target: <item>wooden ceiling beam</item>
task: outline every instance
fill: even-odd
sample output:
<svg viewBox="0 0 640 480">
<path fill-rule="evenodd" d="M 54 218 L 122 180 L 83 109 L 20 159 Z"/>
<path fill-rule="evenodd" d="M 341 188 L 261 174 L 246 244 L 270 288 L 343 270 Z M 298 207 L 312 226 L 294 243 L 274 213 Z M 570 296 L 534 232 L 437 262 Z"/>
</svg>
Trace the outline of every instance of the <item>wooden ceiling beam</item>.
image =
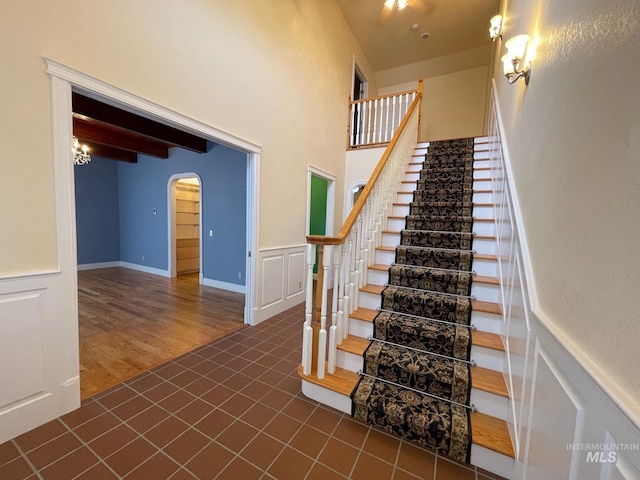
<svg viewBox="0 0 640 480">
<path fill-rule="evenodd" d="M 167 159 L 169 155 L 169 144 L 162 142 L 104 123 L 96 121 L 92 119 L 81 117 L 74 113 L 73 118 L 73 131 L 75 136 L 83 139 L 88 143 L 104 145 L 136 153 L 140 153 L 159 158 Z"/>
<path fill-rule="evenodd" d="M 72 98 L 73 112 L 99 121 L 117 126 L 166 143 L 200 153 L 207 153 L 207 140 L 197 136 L 141 116 L 98 101 L 74 92 Z"/>
<path fill-rule="evenodd" d="M 89 142 L 87 139 L 79 137 L 80 142 L 87 145 L 89 149 L 88 153 L 93 156 L 131 163 L 137 163 L 137 153 L 131 151 L 119 149 L 115 147 Z"/>
</svg>

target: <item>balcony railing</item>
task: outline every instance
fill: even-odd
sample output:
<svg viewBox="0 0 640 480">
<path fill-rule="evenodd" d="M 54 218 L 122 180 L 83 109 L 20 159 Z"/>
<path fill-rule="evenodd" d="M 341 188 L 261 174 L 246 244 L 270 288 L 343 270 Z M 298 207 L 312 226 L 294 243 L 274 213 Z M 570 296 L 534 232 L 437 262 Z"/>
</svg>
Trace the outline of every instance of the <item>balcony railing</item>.
<svg viewBox="0 0 640 480">
<path fill-rule="evenodd" d="M 420 80 L 418 89 L 390 95 L 359 100 L 349 102 L 349 120 L 347 144 L 349 149 L 383 145 L 390 142 L 416 97 L 422 94 L 422 80 Z"/>
<path fill-rule="evenodd" d="M 374 262 L 375 249 L 380 243 L 382 231 L 386 226 L 386 220 L 405 174 L 406 168 L 412 156 L 418 138 L 420 106 L 422 95 L 420 91 L 415 91 L 412 102 L 408 107 L 381 159 L 337 236 L 333 237 L 314 235 L 307 236 L 307 250 L 306 257 L 307 273 L 305 321 L 303 329 L 302 368 L 305 375 L 316 374 L 319 379 L 324 378 L 326 372 L 335 373 L 337 347 L 349 334 L 349 315 L 359 307 L 359 290 L 365 283 L 369 266 Z M 317 279 L 314 292 L 313 272 L 316 259 L 316 250 L 318 260 Z M 330 276 L 333 280 L 333 290 L 329 290 Z M 328 299 L 331 294 L 331 307 Z"/>
</svg>

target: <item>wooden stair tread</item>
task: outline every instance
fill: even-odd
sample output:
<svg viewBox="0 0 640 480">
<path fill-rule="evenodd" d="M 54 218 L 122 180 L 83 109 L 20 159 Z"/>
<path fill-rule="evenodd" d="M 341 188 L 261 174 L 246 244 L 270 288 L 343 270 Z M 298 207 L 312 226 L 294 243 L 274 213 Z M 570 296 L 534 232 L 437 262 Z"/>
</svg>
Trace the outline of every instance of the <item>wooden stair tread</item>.
<svg viewBox="0 0 640 480">
<path fill-rule="evenodd" d="M 506 422 L 500 419 L 478 412 L 471 412 L 471 420 L 472 440 L 474 444 L 481 446 L 515 459 L 515 454 Z"/>
<path fill-rule="evenodd" d="M 396 251 L 396 247 L 386 246 L 379 246 L 375 248 L 377 249 L 375 250 L 387 251 L 391 251 L 395 252 Z"/>
<path fill-rule="evenodd" d="M 476 366 L 472 366 L 471 369 L 472 384 L 474 388 L 485 391 L 508 398 L 509 394 L 502 373 L 481 367 Z"/>
<path fill-rule="evenodd" d="M 474 259 L 482 260 L 486 260 L 497 261 L 498 257 L 494 254 L 489 254 L 475 253 L 474 255 Z"/>
<path fill-rule="evenodd" d="M 385 287 L 381 285 L 369 284 L 367 284 L 360 288 L 361 293 L 362 292 L 363 292 L 375 294 L 379 294 L 383 291 Z"/>
<path fill-rule="evenodd" d="M 473 330 L 472 333 L 472 344 L 478 346 L 500 351 L 505 352 L 505 347 L 500 336 L 496 333 Z"/>
<path fill-rule="evenodd" d="M 356 310 L 350 314 L 350 317 L 359 320 L 368 322 L 372 322 L 379 311 L 371 309 L 361 307 Z"/>
<path fill-rule="evenodd" d="M 473 282 L 480 283 L 495 285 L 499 285 L 499 281 L 498 278 L 490 276 L 481 275 L 475 274 L 473 277 Z"/>
<path fill-rule="evenodd" d="M 344 395 L 349 396 L 353 390 L 359 378 L 357 373 L 338 367 L 337 366 L 334 374 L 325 373 L 325 378 L 321 379 L 318 379 L 316 374 L 304 375 L 302 365 L 298 365 L 298 374 L 300 378 Z"/>
<path fill-rule="evenodd" d="M 472 309 L 475 311 L 493 314 L 500 315 L 502 314 L 502 307 L 498 304 L 493 302 L 489 302 L 478 300 L 472 299 L 471 304 L 472 302 Z"/>
<path fill-rule="evenodd" d="M 373 264 L 368 267 L 369 269 L 383 271 L 388 271 L 390 267 L 389 265 L 379 264 Z"/>
<path fill-rule="evenodd" d="M 351 335 L 348 335 L 346 339 L 343 340 L 341 344 L 337 346 L 338 349 L 346 352 L 355 354 L 361 356 L 369 345 L 370 341 L 365 338 L 360 337 Z"/>
</svg>

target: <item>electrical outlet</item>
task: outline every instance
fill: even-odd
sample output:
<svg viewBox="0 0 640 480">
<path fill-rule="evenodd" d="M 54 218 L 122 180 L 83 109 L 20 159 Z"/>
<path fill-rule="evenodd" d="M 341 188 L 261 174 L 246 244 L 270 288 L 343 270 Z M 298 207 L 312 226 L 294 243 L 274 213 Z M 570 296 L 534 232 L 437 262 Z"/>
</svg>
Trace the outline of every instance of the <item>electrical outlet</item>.
<svg viewBox="0 0 640 480">
<path fill-rule="evenodd" d="M 145 259 L 144 255 L 143 257 L 142 255 L 141 260 L 144 261 Z"/>
<path fill-rule="evenodd" d="M 242 278 L 242 273 L 240 272 L 239 271 L 237 275 L 239 280 L 240 279 Z"/>
</svg>

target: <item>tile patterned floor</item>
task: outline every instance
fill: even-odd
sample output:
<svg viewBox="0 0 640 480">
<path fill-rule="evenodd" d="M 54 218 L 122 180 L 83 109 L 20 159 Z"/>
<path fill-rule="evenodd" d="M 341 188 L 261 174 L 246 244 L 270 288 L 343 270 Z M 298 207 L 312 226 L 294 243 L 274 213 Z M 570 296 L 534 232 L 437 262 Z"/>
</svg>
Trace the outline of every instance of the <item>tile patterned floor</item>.
<svg viewBox="0 0 640 480">
<path fill-rule="evenodd" d="M 299 363 L 303 308 L 299 305 L 255 327 L 242 329 L 84 401 L 81 408 L 0 446 L 0 480 L 40 479 L 135 480 L 229 479 L 240 480 L 263 479 L 297 480 L 368 479 L 489 480 L 498 478 L 486 472 L 459 465 L 416 446 L 354 421 L 349 416 L 306 398 L 300 391 L 300 380 L 295 372 Z"/>
</svg>

